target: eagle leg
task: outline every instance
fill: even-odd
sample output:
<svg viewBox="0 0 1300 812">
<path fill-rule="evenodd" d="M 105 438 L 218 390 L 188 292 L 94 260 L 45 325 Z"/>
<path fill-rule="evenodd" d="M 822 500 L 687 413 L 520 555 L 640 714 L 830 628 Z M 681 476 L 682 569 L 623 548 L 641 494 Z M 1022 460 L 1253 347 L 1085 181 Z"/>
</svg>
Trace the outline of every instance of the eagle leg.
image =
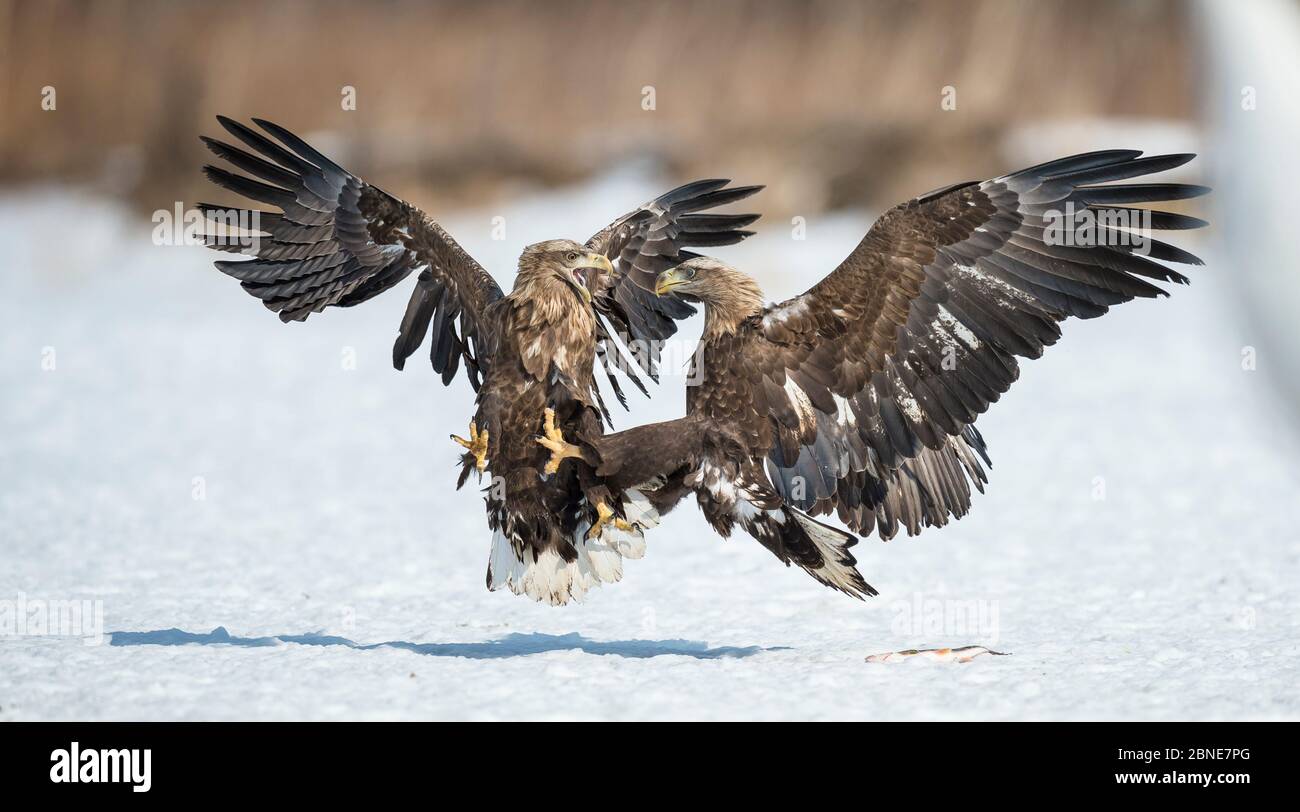
<svg viewBox="0 0 1300 812">
<path fill-rule="evenodd" d="M 471 421 L 469 428 L 470 437 L 468 440 L 453 434 L 449 437 L 458 444 L 467 449 L 474 456 L 476 468 L 480 473 L 486 469 L 489 435 L 489 430 L 477 431 L 476 421 Z"/>
<path fill-rule="evenodd" d="M 581 448 L 565 441 L 562 431 L 555 425 L 555 411 L 551 408 L 546 408 L 544 420 L 544 436 L 535 437 L 536 442 L 551 451 L 551 456 L 544 469 L 544 473 L 548 475 L 555 474 L 565 458 L 582 458 Z"/>
<path fill-rule="evenodd" d="M 594 539 L 600 536 L 605 525 L 611 521 L 616 528 L 625 532 L 633 532 L 635 528 L 623 518 L 616 517 L 612 509 L 605 501 L 596 502 L 597 520 L 586 535 L 590 539 Z"/>
</svg>

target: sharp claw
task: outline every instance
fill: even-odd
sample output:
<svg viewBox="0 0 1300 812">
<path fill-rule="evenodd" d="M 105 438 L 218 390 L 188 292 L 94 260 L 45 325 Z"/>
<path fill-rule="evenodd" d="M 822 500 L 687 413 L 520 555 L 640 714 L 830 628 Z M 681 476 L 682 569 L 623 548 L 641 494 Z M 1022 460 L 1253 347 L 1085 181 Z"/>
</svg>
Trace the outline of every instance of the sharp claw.
<svg viewBox="0 0 1300 812">
<path fill-rule="evenodd" d="M 468 440 L 453 434 L 449 437 L 459 445 L 467 449 L 474 456 L 476 470 L 480 473 L 484 471 L 487 465 L 487 455 L 489 436 L 487 429 L 479 433 L 475 420 L 470 422 L 470 436 Z"/>
<path fill-rule="evenodd" d="M 578 448 L 565 440 L 562 432 L 555 424 L 555 413 L 553 408 L 546 408 L 544 412 L 544 436 L 536 436 L 534 441 L 551 451 L 551 455 L 544 468 L 544 473 L 548 475 L 555 474 L 563 460 L 569 457 L 580 457 L 581 453 Z"/>
<path fill-rule="evenodd" d="M 606 524 L 613 524 L 615 528 L 625 532 L 635 532 L 635 527 L 624 519 L 616 516 L 607 503 L 603 502 L 596 502 L 597 520 L 587 533 L 587 538 L 594 539 L 600 536 Z"/>
</svg>

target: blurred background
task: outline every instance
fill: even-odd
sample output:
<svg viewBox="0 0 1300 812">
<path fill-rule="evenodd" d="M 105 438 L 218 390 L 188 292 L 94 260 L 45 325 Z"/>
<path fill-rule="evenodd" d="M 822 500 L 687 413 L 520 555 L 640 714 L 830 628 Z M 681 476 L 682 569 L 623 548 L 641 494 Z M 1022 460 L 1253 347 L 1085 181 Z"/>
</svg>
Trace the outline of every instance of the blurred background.
<svg viewBox="0 0 1300 812">
<path fill-rule="evenodd" d="M 0 718 L 504 717 L 567 714 L 586 717 L 1217 718 L 1300 716 L 1300 537 L 1298 253 L 1292 213 L 1299 166 L 1300 6 L 1295 0 L 1094 2 L 766 0 L 627 2 L 0 1 L 0 593 L 103 598 L 109 629 L 269 636 L 316 632 L 362 642 L 488 642 L 520 630 L 539 654 L 488 668 L 454 657 L 302 646 L 160 655 L 149 646 L 88 648 L 58 640 L 0 638 Z M 508 289 L 523 245 L 560 236 L 582 240 L 624 212 L 687 178 L 724 177 L 768 187 L 739 208 L 761 212 L 756 236 L 717 255 L 756 276 L 772 301 L 800 293 L 832 269 L 885 208 L 931 189 L 1097 148 L 1199 153 L 1200 158 L 1158 179 L 1212 185 L 1213 195 L 1167 206 L 1211 221 L 1211 228 L 1166 237 L 1206 259 L 1168 299 L 1131 303 L 1098 320 L 1066 324 L 1063 339 L 979 422 L 995 462 L 989 491 L 962 522 L 918 538 L 856 547 L 865 575 L 883 597 L 862 605 L 821 589 L 745 540 L 719 541 L 689 504 L 672 514 L 622 582 L 560 612 L 482 588 L 488 540 L 478 493 L 454 490 L 452 431 L 462 431 L 474 407 L 468 385 L 442 386 L 422 363 L 395 373 L 388 357 L 410 282 L 362 306 L 285 327 L 212 266 L 213 252 L 156 240 L 157 219 L 197 203 L 237 200 L 203 181 L 201 134 L 224 137 L 217 114 L 282 123 L 351 170 L 433 214 Z M 862 671 L 863 654 L 899 648 L 1000 642 L 960 635 L 912 634 L 891 621 L 913 595 L 986 600 L 1001 608 L 1000 643 L 1016 652 L 966 679 L 935 672 Z M 608 656 L 593 666 L 574 635 L 677 662 L 707 642 L 766 649 L 721 689 L 702 659 L 662 679 Z M 618 427 L 682 414 L 681 380 L 669 374 L 652 403 L 636 398 Z M 510 680 L 549 675 L 547 696 L 520 697 Z M 836 686 L 790 702 L 789 684 Z"/>
<path fill-rule="evenodd" d="M 987 177 L 1005 168 L 999 146 L 1030 122 L 1134 118 L 1187 125 L 1197 116 L 1195 84 L 1201 54 L 1191 38 L 1192 9 L 1184 2 L 883 2 L 760 0 L 633 2 L 304 2 L 129 2 L 125 0 L 25 2 L 0 2 L 0 180 L 11 183 L 75 180 L 145 207 L 202 191 L 195 167 L 204 157 L 195 135 L 213 129 L 212 114 L 267 116 L 301 131 L 323 133 L 356 171 L 432 205 L 449 206 L 533 187 L 572 183 L 633 159 L 676 177 L 731 173 L 769 183 L 768 211 L 887 205 L 959 177 Z M 58 89 L 58 116 L 35 104 L 44 85 Z M 355 88 L 355 110 L 342 108 L 343 88 Z"/>
</svg>

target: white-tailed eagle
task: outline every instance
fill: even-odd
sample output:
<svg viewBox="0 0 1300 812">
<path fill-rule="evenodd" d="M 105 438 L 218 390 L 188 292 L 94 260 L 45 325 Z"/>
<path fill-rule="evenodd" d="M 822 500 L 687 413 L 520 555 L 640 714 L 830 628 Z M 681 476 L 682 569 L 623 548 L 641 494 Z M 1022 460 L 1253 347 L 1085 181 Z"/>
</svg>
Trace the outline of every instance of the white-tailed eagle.
<svg viewBox="0 0 1300 812">
<path fill-rule="evenodd" d="M 569 443 L 551 424 L 539 442 L 553 450 L 552 465 L 592 472 L 615 492 L 635 487 L 662 513 L 691 492 L 714 529 L 725 537 L 738 524 L 786 563 L 797 564 L 822 583 L 855 596 L 876 594 L 860 575 L 849 549 L 857 538 L 810 517 L 834 512 L 854 533 L 892 538 L 902 526 L 910 535 L 965 515 L 986 481 L 987 447 L 973 424 L 1018 376 L 1018 358 L 1036 358 L 1060 337 L 1059 323 L 1069 317 L 1094 318 L 1123 301 L 1166 293 L 1151 281 L 1186 283 L 1188 279 L 1157 261 L 1202 264 L 1188 252 L 1151 238 L 1147 229 L 1188 229 L 1206 224 L 1190 216 L 1128 207 L 1201 195 L 1206 188 L 1174 183 L 1105 184 L 1179 167 L 1193 155 L 1141 156 L 1137 151 L 1115 150 L 1071 156 L 982 182 L 962 183 L 913 199 L 886 212 L 845 260 L 807 293 L 769 307 L 752 278 L 711 258 L 694 258 L 638 284 L 703 303 L 707 316 L 687 396 L 687 417 Z"/>
<path fill-rule="evenodd" d="M 203 171 L 218 185 L 279 210 L 257 212 L 201 203 L 210 220 L 257 224 L 252 242 L 209 234 L 211 247 L 255 256 L 253 260 L 215 263 L 285 321 L 299 321 L 330 306 L 349 307 L 370 299 L 419 271 L 394 347 L 393 360 L 399 369 L 429 336 L 433 369 L 449 384 L 461 366 L 479 396 L 468 439 L 454 438 L 466 447 L 458 488 L 473 470 L 488 470 L 495 480 L 487 490 L 488 523 L 494 534 L 486 584 L 555 604 L 581 597 L 589 587 L 621 578 L 623 557 L 640 557 L 645 547 L 639 526 L 654 521 L 641 502 L 610 504 L 609 492 L 587 472 L 574 469 L 544 477 L 547 454 L 533 442 L 543 409 L 553 409 L 564 432 L 578 439 L 595 439 L 609 416 L 594 377 L 595 362 L 618 350 L 605 325 L 627 337 L 642 371 L 655 376 L 654 341 L 672 334 L 677 319 L 694 312 L 688 304 L 625 283 L 630 273 L 651 277 L 694 256 L 685 247 L 732 244 L 752 233 L 742 229 L 758 216 L 699 213 L 751 195 L 759 187 L 729 187 L 726 180 L 698 181 L 673 190 L 623 216 L 582 244 L 562 238 L 530 245 L 521 254 L 513 290 L 508 293 L 427 214 L 346 171 L 283 127 L 254 118 L 261 132 L 222 116 L 221 126 L 251 151 L 204 137 L 211 151 L 247 175 L 208 165 Z M 617 379 L 608 377 L 620 401 Z"/>
</svg>

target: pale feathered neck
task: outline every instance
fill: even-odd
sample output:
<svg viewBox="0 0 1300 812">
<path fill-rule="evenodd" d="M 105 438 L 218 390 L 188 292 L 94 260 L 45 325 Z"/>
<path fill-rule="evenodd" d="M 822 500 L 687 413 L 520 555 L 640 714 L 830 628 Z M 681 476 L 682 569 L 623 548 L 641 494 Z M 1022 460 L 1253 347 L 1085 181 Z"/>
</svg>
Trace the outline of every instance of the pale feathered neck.
<svg viewBox="0 0 1300 812">
<path fill-rule="evenodd" d="M 744 320 L 762 311 L 764 299 L 762 290 L 751 277 L 734 269 L 722 267 L 710 270 L 708 289 L 699 290 L 695 294 L 705 306 L 705 325 L 701 339 L 705 341 L 735 333 Z"/>
</svg>

